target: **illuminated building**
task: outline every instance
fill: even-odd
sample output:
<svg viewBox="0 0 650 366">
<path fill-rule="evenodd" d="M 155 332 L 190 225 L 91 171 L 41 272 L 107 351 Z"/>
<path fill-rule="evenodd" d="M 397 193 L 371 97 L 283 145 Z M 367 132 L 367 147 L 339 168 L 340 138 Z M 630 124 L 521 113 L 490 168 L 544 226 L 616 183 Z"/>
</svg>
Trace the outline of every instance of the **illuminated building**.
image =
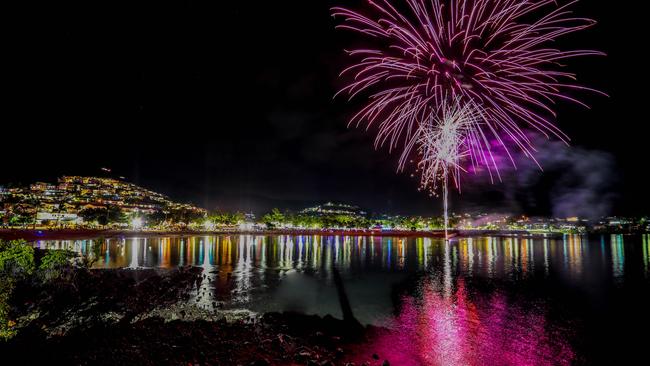
<svg viewBox="0 0 650 366">
<path fill-rule="evenodd" d="M 319 216 L 326 215 L 342 215 L 359 216 L 361 217 L 366 216 L 367 213 L 356 206 L 346 204 L 338 203 L 327 202 L 327 203 L 320 205 L 303 209 L 300 213 Z"/>
<path fill-rule="evenodd" d="M 63 222 L 74 224 L 79 224 L 83 222 L 77 215 L 81 211 L 88 208 L 103 208 L 116 207 L 126 214 L 150 214 L 158 212 L 184 211 L 199 215 L 205 215 L 205 210 L 189 204 L 178 203 L 161 194 L 122 180 L 110 178 L 71 176 L 65 176 L 58 179 L 56 184 L 37 182 L 22 188 L 0 189 L 0 208 L 12 214 L 21 213 L 28 213 L 39 224 L 55 222 L 59 224 Z"/>
</svg>

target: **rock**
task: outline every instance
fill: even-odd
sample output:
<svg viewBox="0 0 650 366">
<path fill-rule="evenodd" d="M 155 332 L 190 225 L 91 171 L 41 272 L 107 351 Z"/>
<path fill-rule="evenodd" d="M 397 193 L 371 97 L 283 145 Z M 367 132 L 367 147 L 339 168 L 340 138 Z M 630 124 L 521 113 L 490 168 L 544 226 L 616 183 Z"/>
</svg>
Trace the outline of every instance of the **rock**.
<svg viewBox="0 0 650 366">
<path fill-rule="evenodd" d="M 295 360 L 298 362 L 305 362 L 311 358 L 311 353 L 306 351 L 302 351 L 294 356 Z"/>
<path fill-rule="evenodd" d="M 373 353 L 372 358 L 376 360 L 379 360 L 379 355 L 377 353 Z"/>
<path fill-rule="evenodd" d="M 251 366 L 269 366 L 270 364 L 267 360 L 263 359 L 259 359 L 259 360 L 254 361 L 249 364 Z"/>
<path fill-rule="evenodd" d="M 388 360 L 384 360 L 382 364 L 382 366 L 390 366 L 390 364 Z"/>
</svg>

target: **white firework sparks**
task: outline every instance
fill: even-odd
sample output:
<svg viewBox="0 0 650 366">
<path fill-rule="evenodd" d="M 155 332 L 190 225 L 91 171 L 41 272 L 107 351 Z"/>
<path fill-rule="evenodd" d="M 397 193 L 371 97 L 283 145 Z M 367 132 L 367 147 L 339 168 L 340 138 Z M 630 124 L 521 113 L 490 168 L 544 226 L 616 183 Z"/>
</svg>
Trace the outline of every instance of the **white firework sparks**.
<svg viewBox="0 0 650 366">
<path fill-rule="evenodd" d="M 430 115 L 428 119 L 421 124 L 416 142 L 419 156 L 418 169 L 421 173 L 421 189 L 428 190 L 433 194 L 438 190 L 440 181 L 447 177 L 452 176 L 455 188 L 460 189 L 460 173 L 466 171 L 461 162 L 471 157 L 472 146 L 477 144 L 481 151 L 489 151 L 489 144 L 481 132 L 480 126 L 482 115 L 480 108 L 472 103 L 461 104 L 458 100 L 441 103 L 438 113 Z"/>
<path fill-rule="evenodd" d="M 438 191 L 440 183 L 442 183 L 444 207 L 445 236 L 447 237 L 448 223 L 448 180 L 451 175 L 455 187 L 460 190 L 460 179 L 461 173 L 466 171 L 462 164 L 464 160 L 472 157 L 472 151 L 481 151 L 489 154 L 489 144 L 481 131 L 480 124 L 484 117 L 480 108 L 475 103 L 468 103 L 462 104 L 460 100 L 454 99 L 440 105 L 437 112 L 421 123 L 415 141 L 420 158 L 418 164 L 418 171 L 421 171 L 421 184 L 420 189 L 428 190 L 432 196 Z"/>
</svg>

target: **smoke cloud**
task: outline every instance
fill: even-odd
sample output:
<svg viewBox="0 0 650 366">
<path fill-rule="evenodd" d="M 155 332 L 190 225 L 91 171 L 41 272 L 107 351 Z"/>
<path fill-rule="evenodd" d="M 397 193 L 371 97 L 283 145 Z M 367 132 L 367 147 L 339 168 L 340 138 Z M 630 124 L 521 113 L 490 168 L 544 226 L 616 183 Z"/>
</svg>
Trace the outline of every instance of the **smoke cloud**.
<svg viewBox="0 0 650 366">
<path fill-rule="evenodd" d="M 559 141 L 549 141 L 545 139 L 536 143 L 538 150 L 535 156 L 543 167 L 543 172 L 530 160 L 521 163 L 518 170 L 510 174 L 517 187 L 509 192 L 518 192 L 520 200 L 524 198 L 523 204 L 536 204 L 539 199 L 547 198 L 550 205 L 551 214 L 555 217 L 565 218 L 575 216 L 587 218 L 596 218 L 610 215 L 616 196 L 615 189 L 618 179 L 615 160 L 613 156 L 606 152 L 576 147 L 571 147 Z"/>
<path fill-rule="evenodd" d="M 512 151 L 516 164 L 516 169 L 503 151 L 496 153 L 495 159 L 500 167 L 501 181 L 495 178 L 494 184 L 489 183 L 488 175 L 484 168 L 475 176 L 464 179 L 462 196 L 455 195 L 457 207 L 462 207 L 463 212 L 505 212 L 561 218 L 577 216 L 584 218 L 598 218 L 611 215 L 615 202 L 620 198 L 618 192 L 620 180 L 614 156 L 607 152 L 576 146 L 568 146 L 560 141 L 549 140 L 535 135 L 531 139 L 537 150 L 534 154 L 542 169 L 532 159 L 524 157 L 519 151 Z"/>
</svg>

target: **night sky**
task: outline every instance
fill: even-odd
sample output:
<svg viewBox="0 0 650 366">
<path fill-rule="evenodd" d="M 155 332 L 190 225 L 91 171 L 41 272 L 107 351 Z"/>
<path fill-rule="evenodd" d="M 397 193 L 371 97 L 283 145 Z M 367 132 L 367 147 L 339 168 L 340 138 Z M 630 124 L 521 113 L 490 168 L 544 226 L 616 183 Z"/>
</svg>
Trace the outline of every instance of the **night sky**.
<svg viewBox="0 0 650 366">
<path fill-rule="evenodd" d="M 398 155 L 373 149 L 373 134 L 346 128 L 347 120 L 357 110 L 360 103 L 332 97 L 343 84 L 336 75 L 351 61 L 342 50 L 360 44 L 359 36 L 334 29 L 335 22 L 328 13 L 333 1 L 285 0 L 281 1 L 85 1 L 71 2 L 33 1 L 3 12 L 11 23 L 4 35 L 2 79 L 3 88 L 2 155 L 0 162 L 0 184 L 55 180 L 60 175 L 97 175 L 100 167 L 109 167 L 117 175 L 181 201 L 189 201 L 209 209 L 245 210 L 260 213 L 274 206 L 293 209 L 328 200 L 351 202 L 374 212 L 425 214 L 440 213 L 440 203 L 417 191 L 418 180 L 406 174 L 395 175 Z M 553 142 L 540 146 L 545 172 L 523 170 L 517 178 L 507 174 L 504 183 L 490 184 L 486 177 L 473 177 L 461 196 L 453 195 L 455 211 L 489 210 L 494 212 L 515 211 L 539 216 L 590 212 L 624 214 L 650 213 L 647 173 L 648 146 L 647 95 L 642 86 L 649 85 L 642 52 L 647 44 L 645 12 L 611 2 L 585 0 L 575 8 L 580 14 L 599 20 L 597 27 L 565 40 L 570 45 L 606 51 L 608 58 L 586 58 L 569 64 L 582 83 L 607 92 L 610 98 L 587 94 L 582 98 L 594 107 L 590 110 L 565 104 L 558 105 L 558 124 L 573 138 L 571 152 Z"/>
</svg>

